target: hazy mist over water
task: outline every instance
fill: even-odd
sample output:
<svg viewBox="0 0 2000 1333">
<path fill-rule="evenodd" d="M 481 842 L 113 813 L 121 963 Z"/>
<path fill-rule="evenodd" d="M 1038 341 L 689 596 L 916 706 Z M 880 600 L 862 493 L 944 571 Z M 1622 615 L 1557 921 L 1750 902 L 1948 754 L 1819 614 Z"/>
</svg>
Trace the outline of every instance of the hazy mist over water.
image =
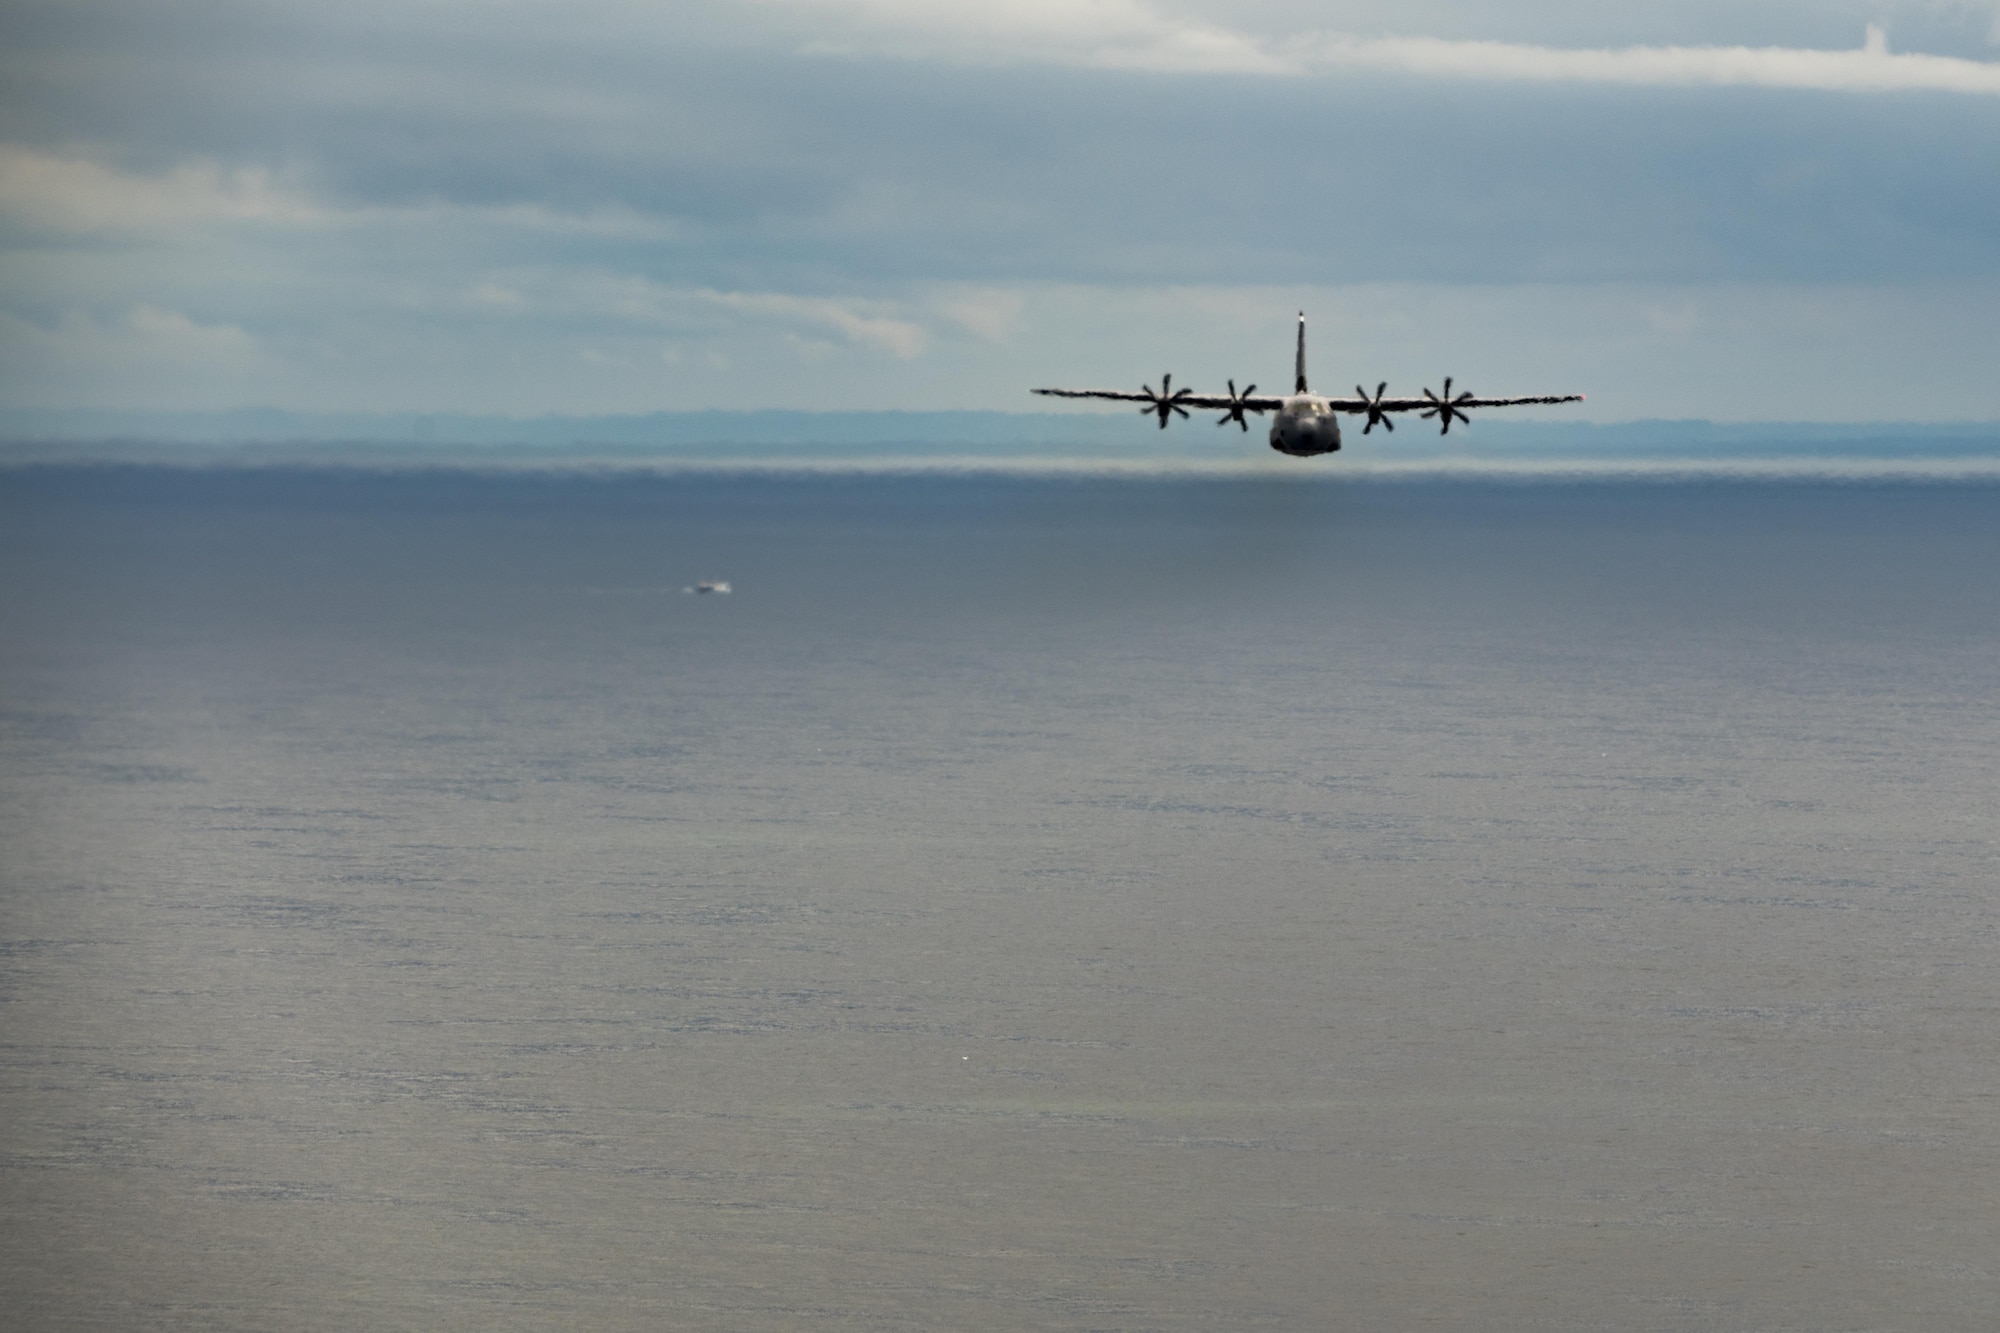
<svg viewBox="0 0 2000 1333">
<path fill-rule="evenodd" d="M 1972 482 L 1123 479 L 983 476 L 626 476 L 102 467 L 0 470 L 0 1291 L 18 1328 L 1135 1329 L 1989 1329 L 1999 1308 L 1999 1134 L 2000 484 Z"/>
</svg>

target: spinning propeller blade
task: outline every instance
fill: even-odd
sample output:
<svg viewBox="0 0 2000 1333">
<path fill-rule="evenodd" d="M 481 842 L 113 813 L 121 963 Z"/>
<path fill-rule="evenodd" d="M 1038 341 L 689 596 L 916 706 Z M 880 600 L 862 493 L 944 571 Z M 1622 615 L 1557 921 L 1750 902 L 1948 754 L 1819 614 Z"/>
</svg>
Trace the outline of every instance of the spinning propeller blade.
<svg viewBox="0 0 2000 1333">
<path fill-rule="evenodd" d="M 1183 419 L 1188 418 L 1189 414 L 1181 404 L 1180 400 L 1191 395 L 1192 391 L 1184 388 L 1176 392 L 1171 391 L 1171 374 L 1163 375 L 1161 389 L 1157 393 L 1148 385 L 1142 385 L 1142 392 L 1148 401 L 1138 409 L 1143 414 L 1157 414 L 1161 430 L 1166 427 L 1171 413 L 1178 413 Z"/>
<path fill-rule="evenodd" d="M 1442 395 L 1434 394 L 1427 388 L 1423 389 L 1424 396 L 1434 405 L 1421 413 L 1422 418 L 1427 420 L 1435 417 L 1441 420 L 1441 434 L 1447 434 L 1454 419 L 1469 424 L 1469 417 L 1458 406 L 1474 397 L 1470 391 L 1462 391 L 1455 399 L 1451 392 L 1452 380 L 1449 376 L 1444 379 Z"/>
<path fill-rule="evenodd" d="M 1383 412 L 1381 405 L 1386 389 L 1386 381 L 1379 383 L 1374 396 L 1370 397 L 1362 386 L 1356 385 L 1356 394 L 1367 403 L 1367 420 L 1362 433 L 1366 436 L 1378 423 L 1387 431 L 1393 432 L 1394 428 L 1393 420 Z"/>
<path fill-rule="evenodd" d="M 1249 384 L 1239 395 L 1231 378 L 1228 382 L 1230 404 L 1216 424 L 1221 427 L 1234 421 L 1247 433 L 1248 428 L 1245 412 L 1246 408 L 1244 401 L 1256 391 L 1256 384 Z"/>
</svg>

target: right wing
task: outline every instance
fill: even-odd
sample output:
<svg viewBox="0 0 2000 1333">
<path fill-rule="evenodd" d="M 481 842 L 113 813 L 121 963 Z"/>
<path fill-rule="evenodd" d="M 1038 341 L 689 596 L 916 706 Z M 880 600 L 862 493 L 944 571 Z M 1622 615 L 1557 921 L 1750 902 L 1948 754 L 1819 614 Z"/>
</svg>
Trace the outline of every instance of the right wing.
<svg viewBox="0 0 2000 1333">
<path fill-rule="evenodd" d="M 1235 399 L 1227 395 L 1196 394 L 1184 389 L 1164 396 L 1147 391 L 1134 392 L 1090 389 L 1037 388 L 1030 391 L 1039 395 L 1069 398 L 1087 398 L 1126 401 L 1144 404 L 1152 411 L 1163 401 L 1180 406 L 1204 410 L 1228 410 L 1239 403 L 1245 411 L 1257 412 L 1275 411 L 1283 406 L 1284 398 L 1262 395 L 1246 395 Z"/>
<path fill-rule="evenodd" d="M 1143 402 L 1150 402 L 1154 398 L 1152 394 L 1105 390 L 1090 389 L 1080 390 L 1053 388 L 1037 388 L 1030 391 L 1035 394 L 1049 396 L 1071 398 L 1091 398 Z"/>
</svg>

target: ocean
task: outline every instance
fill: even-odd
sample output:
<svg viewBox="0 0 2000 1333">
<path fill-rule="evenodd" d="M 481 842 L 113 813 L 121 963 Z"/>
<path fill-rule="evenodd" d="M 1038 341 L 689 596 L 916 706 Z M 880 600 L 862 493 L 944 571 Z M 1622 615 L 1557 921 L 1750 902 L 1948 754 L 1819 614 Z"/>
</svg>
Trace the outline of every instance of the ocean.
<svg viewBox="0 0 2000 1333">
<path fill-rule="evenodd" d="M 17 1329 L 1988 1329 L 2000 1311 L 2000 1059 L 2000 484 L 1990 478 L 1352 475 L 1335 463 L 1268 475 L 21 464 L 0 473 L 0 1299 Z"/>
</svg>

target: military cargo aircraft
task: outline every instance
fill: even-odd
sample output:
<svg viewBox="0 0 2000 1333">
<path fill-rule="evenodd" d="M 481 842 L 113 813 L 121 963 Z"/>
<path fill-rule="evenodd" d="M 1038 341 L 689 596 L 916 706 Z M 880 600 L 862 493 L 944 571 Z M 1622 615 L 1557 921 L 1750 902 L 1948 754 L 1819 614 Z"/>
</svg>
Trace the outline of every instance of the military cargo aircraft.
<svg viewBox="0 0 2000 1333">
<path fill-rule="evenodd" d="M 1172 390 L 1170 375 L 1164 376 L 1158 393 L 1146 384 L 1139 392 L 1037 388 L 1031 392 L 1052 397 L 1105 399 L 1138 402 L 1142 414 L 1156 415 L 1163 430 L 1174 414 L 1187 419 L 1190 409 L 1223 411 L 1217 425 L 1235 422 L 1247 433 L 1246 413 L 1276 413 L 1268 438 L 1273 449 L 1298 458 L 1333 453 L 1341 448 L 1340 414 L 1365 415 L 1364 436 L 1378 425 L 1393 432 L 1393 414 L 1415 411 L 1424 419 L 1437 419 L 1446 435 L 1454 421 L 1469 423 L 1467 409 L 1580 402 L 1585 398 L 1580 394 L 1480 399 L 1468 391 L 1452 395 L 1452 378 L 1446 377 L 1440 395 L 1424 389 L 1422 398 L 1386 398 L 1386 380 L 1371 397 L 1358 385 L 1355 398 L 1331 398 L 1308 391 L 1305 363 L 1305 315 L 1299 313 L 1293 393 L 1287 397 L 1257 396 L 1254 383 L 1239 392 L 1231 378 L 1226 395 L 1198 394 L 1186 388 Z"/>
</svg>

